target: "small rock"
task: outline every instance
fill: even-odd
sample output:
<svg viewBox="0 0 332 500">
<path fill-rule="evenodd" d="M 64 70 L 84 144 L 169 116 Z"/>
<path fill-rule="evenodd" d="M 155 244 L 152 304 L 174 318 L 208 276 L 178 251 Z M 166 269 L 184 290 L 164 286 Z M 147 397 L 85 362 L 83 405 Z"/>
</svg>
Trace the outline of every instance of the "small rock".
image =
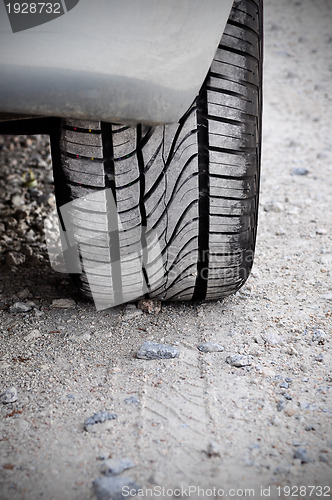
<svg viewBox="0 0 332 500">
<path fill-rule="evenodd" d="M 289 417 L 292 417 L 297 414 L 298 410 L 296 406 L 293 404 L 288 404 L 285 409 L 284 412 L 285 415 Z"/>
<path fill-rule="evenodd" d="M 95 424 L 98 424 L 103 423 L 109 420 L 117 419 L 117 415 L 113 413 L 111 413 L 107 411 L 101 411 L 96 413 L 92 416 L 87 418 L 84 422 L 84 429 L 89 432 L 91 432 L 92 428 Z"/>
<path fill-rule="evenodd" d="M 279 466 L 274 470 L 273 474 L 278 475 L 286 475 L 290 473 L 291 469 L 291 467 L 290 466 L 286 467 L 282 466 Z"/>
<path fill-rule="evenodd" d="M 322 354 L 319 355 L 315 357 L 315 361 L 319 362 L 323 362 L 324 359 Z"/>
<path fill-rule="evenodd" d="M 319 228 L 316 230 L 316 234 L 319 235 L 325 235 L 327 234 L 327 230 L 323 228 Z"/>
<path fill-rule="evenodd" d="M 257 443 L 254 443 L 248 446 L 249 450 L 253 450 L 261 448 L 259 447 L 261 446 Z"/>
<path fill-rule="evenodd" d="M 126 320 L 134 318 L 143 314 L 143 312 L 142 310 L 137 308 L 134 304 L 127 304 L 125 307 L 123 315 Z"/>
<path fill-rule="evenodd" d="M 24 289 L 19 291 L 17 294 L 18 298 L 22 300 L 27 299 L 31 294 L 28 288 L 24 288 Z"/>
<path fill-rule="evenodd" d="M 145 300 L 139 300 L 137 306 L 139 309 L 146 313 L 151 314 L 156 314 L 160 313 L 161 309 L 161 301 L 157 300 L 147 300 L 143 299 Z"/>
<path fill-rule="evenodd" d="M 25 255 L 21 254 L 17 252 L 8 252 L 6 256 L 6 264 L 9 266 L 18 266 L 24 263 L 26 258 Z"/>
<path fill-rule="evenodd" d="M 226 362 L 232 366 L 237 367 L 241 367 L 248 366 L 252 365 L 252 364 L 254 360 L 253 356 L 249 355 L 246 355 L 235 354 L 231 355 L 226 358 Z"/>
<path fill-rule="evenodd" d="M 98 500 L 123 500 L 123 498 L 128 498 L 135 495 L 139 491 L 139 486 L 130 478 L 123 476 L 111 476 L 109 477 L 101 477 L 97 479 L 93 482 L 93 486 L 94 492 Z"/>
<path fill-rule="evenodd" d="M 25 204 L 25 199 L 21 196 L 17 194 L 16 194 L 12 196 L 11 201 L 11 205 L 16 208 L 21 207 Z"/>
<path fill-rule="evenodd" d="M 262 334 L 263 339 L 265 344 L 272 346 L 276 346 L 280 344 L 284 344 L 286 342 L 286 338 L 283 336 L 279 334 L 271 332 Z"/>
<path fill-rule="evenodd" d="M 327 463 L 329 463 L 328 457 L 326 455 L 322 454 L 320 454 L 319 457 L 319 461 L 325 463 L 329 464 Z"/>
<path fill-rule="evenodd" d="M 311 431 L 315 430 L 315 427 L 312 425 L 308 425 L 305 427 L 305 431 Z"/>
<path fill-rule="evenodd" d="M 300 459 L 302 464 L 307 463 L 313 462 L 314 460 L 307 455 L 307 450 L 304 448 L 298 447 L 294 452 L 294 458 L 296 459 Z"/>
<path fill-rule="evenodd" d="M 2 468 L 6 470 L 13 470 L 15 469 L 15 465 L 10 463 L 6 463 L 2 465 Z"/>
<path fill-rule="evenodd" d="M 54 194 L 52 193 L 48 196 L 47 201 L 48 205 L 52 207 L 55 207 L 56 203 Z"/>
<path fill-rule="evenodd" d="M 9 229 L 13 228 L 17 226 L 18 222 L 16 219 L 17 218 L 12 217 L 8 217 L 6 220 L 6 225 L 8 230 L 9 227 Z"/>
<path fill-rule="evenodd" d="M 86 332 L 87 333 L 79 334 L 75 334 L 66 336 L 66 340 L 72 341 L 75 342 L 83 342 L 90 341 L 91 337 L 90 333 Z"/>
<path fill-rule="evenodd" d="M 0 399 L 1 403 L 6 404 L 12 403 L 18 400 L 17 390 L 16 387 L 13 386 L 9 388 L 2 394 L 1 393 Z"/>
<path fill-rule="evenodd" d="M 12 313 L 22 313 L 29 312 L 32 308 L 33 307 L 29 305 L 22 302 L 15 302 L 9 309 L 9 311 Z"/>
<path fill-rule="evenodd" d="M 204 342 L 206 343 L 202 343 L 197 346 L 198 350 L 204 353 L 216 352 L 220 352 L 224 351 L 224 347 L 221 345 L 217 343 L 209 342 Z"/>
<path fill-rule="evenodd" d="M 292 175 L 305 176 L 309 174 L 309 170 L 307 168 L 303 167 L 297 167 L 292 170 Z"/>
<path fill-rule="evenodd" d="M 50 170 L 45 179 L 46 182 L 50 184 L 53 184 L 54 183 L 54 179 L 53 172 L 54 171 Z"/>
<path fill-rule="evenodd" d="M 9 363 L 5 361 L 0 361 L 0 369 L 3 369 L 4 370 L 11 367 L 10 363 Z"/>
<path fill-rule="evenodd" d="M 279 202 L 277 202 L 271 201 L 264 206 L 264 210 L 267 212 L 280 212 L 284 211 L 284 209 L 283 205 Z"/>
<path fill-rule="evenodd" d="M 287 350 L 287 352 L 289 355 L 293 355 L 298 356 L 298 352 L 293 346 L 289 346 Z"/>
<path fill-rule="evenodd" d="M 281 422 L 280 418 L 276 415 L 274 415 L 270 420 L 270 422 L 269 420 L 270 425 L 277 426 L 275 427 L 280 426 Z"/>
<path fill-rule="evenodd" d="M 276 374 L 274 370 L 272 368 L 268 367 L 263 367 L 261 373 L 265 378 L 272 378 L 276 376 Z"/>
<path fill-rule="evenodd" d="M 285 410 L 286 404 L 285 399 L 280 399 L 277 404 L 277 411 L 281 412 L 284 408 Z"/>
<path fill-rule="evenodd" d="M 59 309 L 72 308 L 76 306 L 76 305 L 75 301 L 72 299 L 54 299 L 51 305 L 52 308 L 61 308 Z"/>
<path fill-rule="evenodd" d="M 28 334 L 24 337 L 24 340 L 27 341 L 31 341 L 37 338 L 41 337 L 41 334 L 39 330 L 38 329 L 34 329 Z"/>
<path fill-rule="evenodd" d="M 287 400 L 292 400 L 292 396 L 288 393 L 284 392 L 283 395 L 283 397 Z"/>
<path fill-rule="evenodd" d="M 327 337 L 326 333 L 322 330 L 320 329 L 316 329 L 313 334 L 312 339 L 313 342 L 317 342 L 318 344 L 323 345 L 325 342 L 327 338 Z"/>
<path fill-rule="evenodd" d="M 112 476 L 120 474 L 125 470 L 135 467 L 135 464 L 128 458 L 123 458 L 119 459 L 108 459 L 104 461 L 101 467 L 101 472 L 107 476 Z"/>
<path fill-rule="evenodd" d="M 160 344 L 149 341 L 145 341 L 139 349 L 137 353 L 137 358 L 150 360 L 157 359 L 166 359 L 175 358 L 179 356 L 179 350 L 173 346 L 165 344 Z"/>
<path fill-rule="evenodd" d="M 219 444 L 212 440 L 208 443 L 206 454 L 210 457 L 221 456 L 221 452 Z"/>
<path fill-rule="evenodd" d="M 285 381 L 283 381 L 280 385 L 280 386 L 278 387 L 287 389 L 289 388 L 289 384 Z"/>
<path fill-rule="evenodd" d="M 126 398 L 125 398 L 124 402 L 127 404 L 131 405 L 132 404 L 139 404 L 139 399 L 133 396 L 130 397 Z"/>
<path fill-rule="evenodd" d="M 301 410 L 315 410 L 317 405 L 309 403 L 305 401 L 299 401 L 298 404 Z"/>
</svg>

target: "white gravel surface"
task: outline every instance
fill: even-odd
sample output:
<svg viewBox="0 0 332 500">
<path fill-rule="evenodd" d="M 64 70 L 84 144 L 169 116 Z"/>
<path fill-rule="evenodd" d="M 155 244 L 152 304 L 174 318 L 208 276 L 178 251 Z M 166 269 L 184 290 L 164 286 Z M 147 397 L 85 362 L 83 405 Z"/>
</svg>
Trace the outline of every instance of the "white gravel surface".
<svg viewBox="0 0 332 500">
<path fill-rule="evenodd" d="M 164 497 L 211 498 L 214 488 L 233 498 L 330 498 L 332 494 L 332 343 L 332 135 L 332 11 L 330 0 L 265 0 L 265 88 L 261 205 L 256 258 L 251 278 L 237 294 L 217 303 L 163 304 L 161 312 L 150 315 L 130 305 L 97 313 L 91 304 L 81 301 L 67 277 L 53 271 L 47 263 L 42 220 L 54 207 L 47 137 L 0 137 L 0 190 L 0 246 L 2 251 L 0 297 L 0 450 L 0 499 L 5 500 L 86 500 L 103 497 L 106 488 L 116 498 L 120 487 L 130 484 L 144 498 L 157 498 L 164 487 Z M 138 349 L 147 341 L 175 346 L 180 355 L 173 359 L 137 359 Z M 135 466 L 115 476 L 103 476 L 109 459 L 114 464 L 130 463 Z M 224 349 L 201 352 L 197 346 L 205 342 L 223 345 Z M 86 431 L 83 424 L 90 416 L 96 421 Z M 27 186 L 32 171 L 36 186 Z M 117 416 L 103 420 L 103 412 Z"/>
</svg>

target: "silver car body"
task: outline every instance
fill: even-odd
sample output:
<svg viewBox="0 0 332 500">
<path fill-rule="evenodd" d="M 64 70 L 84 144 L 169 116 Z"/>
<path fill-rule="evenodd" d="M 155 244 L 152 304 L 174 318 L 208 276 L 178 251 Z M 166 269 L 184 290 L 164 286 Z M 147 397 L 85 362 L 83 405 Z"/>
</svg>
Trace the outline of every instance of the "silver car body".
<svg viewBox="0 0 332 500">
<path fill-rule="evenodd" d="M 30 115 L 70 117 L 80 119 L 91 119 L 122 123 L 148 123 L 152 124 L 176 122 L 186 111 L 197 94 L 208 71 L 229 15 L 233 0 L 80 0 L 75 7 L 58 18 L 36 27 L 13 33 L 5 7 L 6 2 L 0 1 L 0 112 Z"/>
</svg>

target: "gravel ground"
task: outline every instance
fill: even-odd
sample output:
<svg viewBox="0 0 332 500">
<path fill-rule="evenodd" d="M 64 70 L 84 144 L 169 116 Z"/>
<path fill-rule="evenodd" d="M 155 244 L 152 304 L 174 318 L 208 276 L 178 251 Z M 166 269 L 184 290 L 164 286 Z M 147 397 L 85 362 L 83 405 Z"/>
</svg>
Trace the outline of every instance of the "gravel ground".
<svg viewBox="0 0 332 500">
<path fill-rule="evenodd" d="M 255 266 L 247 284 L 235 295 L 217 303 L 163 304 L 161 311 L 150 314 L 132 304 L 97 313 L 92 305 L 81 300 L 67 276 L 54 272 L 48 264 L 43 232 L 43 219 L 55 209 L 48 137 L 0 137 L 0 212 L 1 283 L 0 288 L 0 443 L 0 497 L 4 500 L 79 500 L 119 498 L 120 488 L 136 490 L 141 497 L 176 496 L 195 498 L 211 498 L 214 488 L 237 499 L 248 495 L 257 498 L 330 498 L 332 489 L 332 406 L 331 402 L 332 268 L 332 147 L 331 136 L 332 108 L 332 13 L 329 0 L 265 1 L 265 97 L 260 221 Z M 143 343 L 168 344 L 160 347 Z M 150 353 L 139 358 L 136 353 Z"/>
</svg>

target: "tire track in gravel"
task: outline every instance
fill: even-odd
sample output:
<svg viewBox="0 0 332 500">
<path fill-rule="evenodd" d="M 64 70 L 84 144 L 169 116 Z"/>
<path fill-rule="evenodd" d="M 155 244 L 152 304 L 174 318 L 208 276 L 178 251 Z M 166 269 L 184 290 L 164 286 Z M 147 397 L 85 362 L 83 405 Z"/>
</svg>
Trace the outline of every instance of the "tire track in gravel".
<svg viewBox="0 0 332 500">
<path fill-rule="evenodd" d="M 197 309 L 193 307 L 187 310 L 182 330 L 179 331 L 177 315 L 167 307 L 159 318 L 146 315 L 140 317 L 140 330 L 146 331 L 140 343 L 146 340 L 163 341 L 160 331 L 164 328 L 165 316 L 168 330 L 166 343 L 176 344 L 180 352 L 180 358 L 168 360 L 143 360 L 135 358 L 140 339 L 132 331 L 135 324 L 123 316 L 118 324 L 115 342 L 113 348 L 117 353 L 116 357 L 112 356 L 102 384 L 106 393 L 110 394 L 110 406 L 118 415 L 117 422 L 103 438 L 103 446 L 115 455 L 130 456 L 136 464 L 133 474 L 139 484 L 148 485 L 156 484 L 173 488 L 197 483 L 198 477 L 200 485 L 214 486 L 213 470 L 206 452 L 209 441 L 214 438 L 216 423 L 212 424 L 210 393 L 207 389 L 203 369 L 202 358 L 197 346 L 201 340 L 201 332 L 197 324 Z M 124 400 L 133 396 L 139 401 L 135 404 L 126 404 Z M 151 331 L 158 331 L 151 336 Z"/>
</svg>

